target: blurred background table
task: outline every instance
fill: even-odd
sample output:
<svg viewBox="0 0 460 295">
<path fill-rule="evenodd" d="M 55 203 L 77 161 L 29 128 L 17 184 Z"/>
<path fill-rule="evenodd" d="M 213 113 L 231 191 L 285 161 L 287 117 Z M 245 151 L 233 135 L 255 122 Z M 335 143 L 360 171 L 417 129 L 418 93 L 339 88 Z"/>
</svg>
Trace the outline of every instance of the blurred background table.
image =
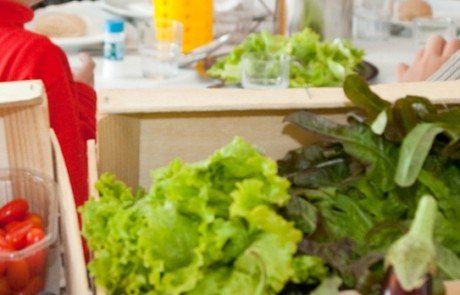
<svg viewBox="0 0 460 295">
<path fill-rule="evenodd" d="M 165 88 L 171 87 L 178 88 L 204 88 L 216 84 L 215 80 L 204 78 L 200 76 L 193 66 L 179 70 L 179 74 L 175 77 L 163 80 L 152 80 L 143 78 L 140 65 L 140 56 L 136 53 L 132 54 L 127 54 L 125 58 L 125 75 L 121 78 L 108 80 L 103 78 L 102 73 L 103 60 L 102 56 L 95 55 L 94 59 L 96 63 L 95 78 L 95 85 L 96 89 L 111 88 Z M 366 51 L 366 55 L 364 59 L 374 65 L 378 69 L 379 73 L 370 83 L 375 84 L 396 82 L 395 72 L 395 68 L 398 63 L 403 62 L 410 63 L 416 51 L 416 48 L 411 38 L 397 36 L 393 36 L 384 42 L 355 42 L 357 47 L 362 48 Z M 78 58 L 76 52 L 68 52 L 68 56 L 72 66 L 78 66 Z"/>
<path fill-rule="evenodd" d="M 97 66 L 95 73 L 95 85 L 96 89 L 110 88 L 165 88 L 169 87 L 180 88 L 201 88 L 216 84 L 215 80 L 204 78 L 199 75 L 192 66 L 187 68 L 181 69 L 176 77 L 164 80 L 150 80 L 142 77 L 140 57 L 136 50 L 135 25 L 139 19 L 146 16 L 148 12 L 137 16 L 129 14 L 121 15 L 106 7 L 106 1 L 116 1 L 114 0 L 105 0 L 101 1 L 71 1 L 83 5 L 83 3 L 94 5 L 93 14 L 98 10 L 103 12 L 106 17 L 124 17 L 127 21 L 127 51 L 125 59 L 125 77 L 109 80 L 102 78 L 102 68 L 103 64 L 102 51 L 102 44 L 99 44 L 91 50 Z M 395 71 L 396 65 L 401 62 L 410 63 L 417 49 L 410 34 L 397 32 L 398 35 L 392 35 L 388 40 L 376 42 L 367 42 L 354 40 L 355 47 L 364 49 L 366 53 L 364 59 L 368 62 L 372 64 L 378 69 L 379 73 L 370 83 L 375 84 L 396 82 Z M 77 52 L 83 48 L 65 48 L 72 66 L 78 66 Z M 436 0 L 439 2 L 443 2 L 455 3 L 460 9 L 460 1 Z M 138 5 L 140 0 L 137 0 L 132 2 Z M 269 3 L 276 1 L 273 0 L 264 0 Z M 263 23 L 258 29 L 259 30 L 264 27 Z M 120 0 L 119 3 L 125 3 L 124 0 Z M 148 5 L 144 0 L 143 4 Z M 260 17 L 256 15 L 255 18 Z"/>
</svg>

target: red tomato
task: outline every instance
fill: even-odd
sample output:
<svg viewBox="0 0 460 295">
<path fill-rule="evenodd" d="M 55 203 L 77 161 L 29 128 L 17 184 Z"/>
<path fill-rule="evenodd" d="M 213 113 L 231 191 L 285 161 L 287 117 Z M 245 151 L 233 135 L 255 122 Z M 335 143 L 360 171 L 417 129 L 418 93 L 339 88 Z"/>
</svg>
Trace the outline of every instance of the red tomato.
<svg viewBox="0 0 460 295">
<path fill-rule="evenodd" d="M 30 213 L 30 212 L 26 215 L 25 220 L 30 220 L 34 223 L 34 227 L 42 229 L 44 229 L 44 224 L 43 220 L 41 216 L 35 213 Z"/>
<path fill-rule="evenodd" d="M 4 260 L 0 261 L 0 276 L 3 276 L 7 267 L 7 264 L 8 262 Z M 0 291 L 1 289 L 1 287 L 0 285 Z M 1 291 L 0 292 L 0 295 L 1 295 Z"/>
<path fill-rule="evenodd" d="M 0 235 L 0 252 L 11 252 L 15 251 L 15 249 L 12 243 L 7 240 L 5 236 Z M 8 261 L 0 259 L 0 276 L 4 274 L 7 266 Z"/>
<path fill-rule="evenodd" d="M 6 236 L 0 235 L 0 252 L 10 252 L 15 250 L 14 245 L 8 240 L 7 240 Z"/>
<path fill-rule="evenodd" d="M 26 235 L 26 245 L 29 246 L 36 243 L 44 238 L 46 234 L 45 233 L 41 228 L 37 228 L 35 227 L 31 229 L 30 229 Z"/>
<path fill-rule="evenodd" d="M 7 203 L 0 208 L 0 223 L 2 224 L 6 224 L 13 221 L 19 221 L 25 218 L 28 212 L 28 208 L 29 208 L 28 204 L 26 200 L 21 198 L 17 198 Z"/>
<path fill-rule="evenodd" d="M 44 289 L 45 283 L 44 285 L 44 280 L 42 276 L 36 276 L 34 277 L 33 277 L 25 289 L 19 292 L 16 292 L 13 294 L 18 295 L 35 295 Z"/>
<path fill-rule="evenodd" d="M 9 285 L 6 277 L 0 277 L 0 295 L 9 295 L 13 294 L 11 289 Z"/>
<path fill-rule="evenodd" d="M 23 258 L 18 260 L 10 261 L 7 267 L 6 275 L 9 285 L 13 291 L 19 291 L 24 290 L 27 286 L 31 277 L 29 269 L 27 263 Z"/>
<path fill-rule="evenodd" d="M 12 227 L 14 227 L 17 223 L 18 225 L 19 221 L 15 221 L 11 222 L 5 225 L 4 228 L 5 231 L 8 232 L 10 231 Z"/>
<path fill-rule="evenodd" d="M 30 274 L 33 275 L 42 275 L 45 273 L 45 269 L 47 261 L 47 253 L 45 249 L 43 249 L 37 251 L 26 258 L 26 261 L 29 267 Z"/>
<path fill-rule="evenodd" d="M 34 228 L 34 224 L 33 221 L 29 220 L 25 220 L 19 222 L 13 226 L 10 227 L 8 232 L 6 236 L 6 239 L 12 243 L 14 247 L 18 250 L 22 249 L 27 246 L 27 234 L 30 230 Z"/>
</svg>

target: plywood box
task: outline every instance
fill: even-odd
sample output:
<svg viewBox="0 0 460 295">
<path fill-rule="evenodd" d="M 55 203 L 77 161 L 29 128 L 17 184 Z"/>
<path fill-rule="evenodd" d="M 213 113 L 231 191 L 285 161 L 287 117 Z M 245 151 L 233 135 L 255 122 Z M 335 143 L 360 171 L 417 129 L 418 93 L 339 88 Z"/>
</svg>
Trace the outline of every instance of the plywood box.
<svg viewBox="0 0 460 295">
<path fill-rule="evenodd" d="M 228 143 L 237 135 L 262 148 L 267 154 L 275 159 L 282 157 L 288 150 L 318 139 L 283 123 L 283 117 L 295 110 L 307 109 L 342 122 L 351 105 L 341 88 L 311 88 L 264 91 L 236 89 L 147 89 L 137 90 L 105 89 L 98 92 L 100 118 L 98 128 L 99 172 L 111 171 L 131 186 L 146 186 L 150 183 L 149 170 L 165 165 L 178 156 L 187 162 L 203 159 L 215 150 Z M 460 84 L 455 81 L 450 82 L 415 83 L 373 86 L 373 90 L 385 98 L 391 101 L 409 94 L 424 96 L 439 104 L 458 104 L 460 96 Z"/>
<path fill-rule="evenodd" d="M 149 187 L 151 181 L 149 172 L 153 169 L 164 166 L 178 156 L 186 162 L 191 162 L 207 158 L 212 152 L 228 143 L 236 136 L 240 136 L 263 149 L 267 155 L 278 160 L 289 150 L 319 140 L 313 136 L 308 135 L 292 126 L 283 123 L 283 117 L 295 110 L 307 109 L 341 122 L 351 106 L 341 88 L 312 88 L 310 89 L 293 89 L 266 91 L 234 89 L 145 89 L 139 90 L 105 89 L 98 92 L 100 118 L 98 123 L 97 164 L 98 173 L 111 172 L 132 187 L 142 186 Z M 392 101 L 408 94 L 424 96 L 439 104 L 458 104 L 460 100 L 460 82 L 415 83 L 373 86 L 373 90 L 386 99 Z M 449 295 L 460 294 L 460 283 L 449 283 Z M 352 290 L 342 294 L 353 294 Z"/>
<path fill-rule="evenodd" d="M 50 247 L 46 290 L 58 294 L 60 287 L 61 276 L 66 275 L 66 294 L 87 294 L 89 289 L 89 283 L 87 278 L 78 226 L 74 200 L 67 172 L 60 148 L 55 135 L 49 127 L 46 103 L 46 95 L 41 81 L 25 81 L 21 82 L 0 83 L 0 169 L 25 169 L 42 174 L 56 181 L 60 190 L 58 201 L 59 205 L 59 219 L 61 231 L 57 243 Z M 60 270 L 64 265 L 64 274 Z"/>
</svg>

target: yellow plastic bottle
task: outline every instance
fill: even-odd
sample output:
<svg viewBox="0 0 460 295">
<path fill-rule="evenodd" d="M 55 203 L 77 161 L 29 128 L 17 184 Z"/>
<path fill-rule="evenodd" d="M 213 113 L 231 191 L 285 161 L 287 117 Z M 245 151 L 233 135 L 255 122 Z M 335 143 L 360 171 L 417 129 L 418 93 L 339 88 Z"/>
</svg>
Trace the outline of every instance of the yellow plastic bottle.
<svg viewBox="0 0 460 295">
<path fill-rule="evenodd" d="M 154 17 L 157 19 L 166 19 L 180 21 L 183 25 L 183 40 L 182 45 L 184 53 L 188 53 L 195 48 L 211 41 L 213 36 L 213 0 L 152 0 L 154 7 Z"/>
</svg>

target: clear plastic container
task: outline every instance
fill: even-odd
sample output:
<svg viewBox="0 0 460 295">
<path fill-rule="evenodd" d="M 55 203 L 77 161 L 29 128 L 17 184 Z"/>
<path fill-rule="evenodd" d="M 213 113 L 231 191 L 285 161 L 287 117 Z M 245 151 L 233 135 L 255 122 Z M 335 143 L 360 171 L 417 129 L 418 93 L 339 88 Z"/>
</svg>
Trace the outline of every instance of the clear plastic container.
<svg viewBox="0 0 460 295">
<path fill-rule="evenodd" d="M 22 198 L 28 201 L 29 207 L 29 211 L 37 214 L 41 216 L 43 220 L 43 226 L 45 233 L 45 237 L 39 241 L 23 249 L 12 252 L 4 252 L 0 251 L 0 294 L 10 294 L 9 291 L 22 292 L 19 294 L 35 294 L 44 289 L 47 271 L 47 253 L 48 249 L 55 241 L 57 237 L 58 219 L 58 196 L 59 192 L 58 187 L 55 181 L 41 174 L 26 170 L 0 170 L 0 207 L 13 199 Z"/>
</svg>

